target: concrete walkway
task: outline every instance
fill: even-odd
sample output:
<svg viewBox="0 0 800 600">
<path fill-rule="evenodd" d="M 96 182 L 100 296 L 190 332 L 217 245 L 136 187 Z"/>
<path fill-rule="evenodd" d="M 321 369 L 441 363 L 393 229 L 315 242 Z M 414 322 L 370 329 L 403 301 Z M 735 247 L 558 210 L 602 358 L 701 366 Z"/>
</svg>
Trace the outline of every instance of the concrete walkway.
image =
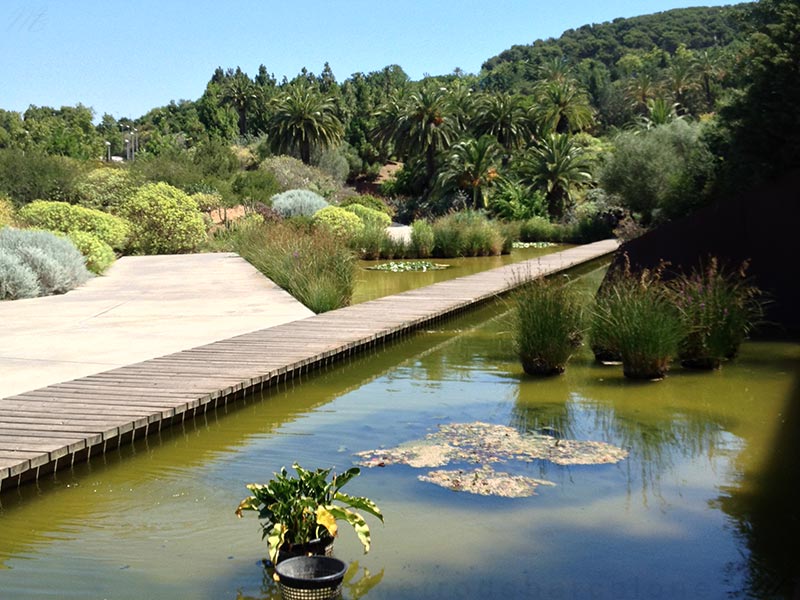
<svg viewBox="0 0 800 600">
<path fill-rule="evenodd" d="M 6 397 L 115 368 L 312 316 L 312 312 L 262 275 L 241 257 L 231 253 L 125 257 L 118 260 L 103 277 L 94 278 L 85 285 L 64 295 L 14 301 L 0 302 L 0 398 Z"/>
</svg>

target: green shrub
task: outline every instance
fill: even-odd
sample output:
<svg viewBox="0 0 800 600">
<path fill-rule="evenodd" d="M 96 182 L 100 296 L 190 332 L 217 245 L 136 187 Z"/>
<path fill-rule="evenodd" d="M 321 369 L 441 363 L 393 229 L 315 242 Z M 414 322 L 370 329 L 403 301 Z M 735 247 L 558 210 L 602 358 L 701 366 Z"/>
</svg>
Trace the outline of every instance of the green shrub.
<svg viewBox="0 0 800 600">
<path fill-rule="evenodd" d="M 325 230 L 310 230 L 304 227 L 298 227 L 289 221 L 271 224 L 238 228 L 232 242 L 236 251 L 274 282 L 316 313 L 324 312 L 348 305 L 352 297 L 356 274 L 356 260 L 354 254 L 341 239 Z"/>
<path fill-rule="evenodd" d="M 218 192 L 197 192 L 190 195 L 190 197 L 197 205 L 200 211 L 205 212 L 209 212 L 221 208 L 223 204 L 223 198 Z"/>
<path fill-rule="evenodd" d="M 151 183 L 143 186 L 123 204 L 121 213 L 131 222 L 131 248 L 138 252 L 146 254 L 159 254 L 189 252 L 195 249 L 205 238 L 205 227 L 202 215 L 196 203 L 184 192 L 166 183 Z"/>
<path fill-rule="evenodd" d="M 272 197 L 272 208 L 278 212 L 283 218 L 288 218 L 300 216 L 309 217 L 313 217 L 316 212 L 321 209 L 329 206 L 328 202 L 318 194 L 312 191 L 303 189 L 292 189 Z"/>
<path fill-rule="evenodd" d="M 130 225 L 123 219 L 100 211 L 62 202 L 58 202 L 37 200 L 21 208 L 18 213 L 19 220 L 28 226 L 63 233 L 69 233 L 73 231 L 85 231 L 95 235 L 113 248 L 120 250 L 125 250 L 130 232 Z"/>
<path fill-rule="evenodd" d="M 523 283 L 514 294 L 514 344 L 525 373 L 532 375 L 550 375 L 562 373 L 569 359 L 580 344 L 582 336 L 582 321 L 583 307 L 571 286 L 541 278 Z"/>
<path fill-rule="evenodd" d="M 410 248 L 408 243 L 403 239 L 387 234 L 383 240 L 381 246 L 380 257 L 383 259 L 395 259 L 408 257 L 410 254 Z"/>
<path fill-rule="evenodd" d="M 0 300 L 12 300 L 37 297 L 42 294 L 36 273 L 16 255 L 0 248 Z"/>
<path fill-rule="evenodd" d="M 148 152 L 139 156 L 130 164 L 131 175 L 138 180 L 153 183 L 165 183 L 185 191 L 198 191 L 196 187 L 203 184 L 207 179 L 193 162 L 190 153 L 184 150 L 172 149 L 168 151 L 155 154 Z"/>
<path fill-rule="evenodd" d="M 389 227 L 391 224 L 391 219 L 386 213 L 365 206 L 360 204 L 349 204 L 341 208 L 358 216 L 363 221 L 365 225 L 372 225 L 385 227 Z"/>
<path fill-rule="evenodd" d="M 275 156 L 266 158 L 258 168 L 271 174 L 282 190 L 306 189 L 314 192 L 327 199 L 337 198 L 342 191 L 342 186 L 332 177 L 320 169 L 305 164 L 301 161 L 289 156 Z"/>
<path fill-rule="evenodd" d="M 702 125 L 689 123 L 680 119 L 647 131 L 625 132 L 614 138 L 614 149 L 601 174 L 601 182 L 604 189 L 619 196 L 626 209 L 642 215 L 643 224 L 647 224 L 660 213 L 671 218 L 675 218 L 686 215 L 706 202 L 709 195 L 706 187 L 711 177 L 715 160 L 701 137 Z"/>
<path fill-rule="evenodd" d="M 434 241 L 433 255 L 446 258 L 464 256 L 500 255 L 504 245 L 504 239 L 498 227 L 487 219 L 482 212 L 468 210 L 447 215 L 438 219 L 433 223 Z"/>
<path fill-rule="evenodd" d="M 91 276 L 86 268 L 83 256 L 70 241 L 49 232 L 33 230 L 19 230 L 7 227 L 0 230 L 0 256 L 13 257 L 5 260 L 3 274 L 0 279 L 6 278 L 0 285 L 3 289 L 2 298 L 10 299 L 65 292 L 85 282 Z M 26 270 L 32 272 L 36 283 L 35 289 L 30 285 L 30 277 L 26 274 Z"/>
<path fill-rule="evenodd" d="M 0 196 L 0 228 L 10 225 L 13 225 L 15 220 L 15 212 L 13 204 L 9 198 Z"/>
<path fill-rule="evenodd" d="M 95 235 L 84 231 L 73 231 L 68 234 L 69 238 L 84 257 L 87 269 L 93 273 L 99 275 L 106 271 L 109 266 L 115 261 L 116 257 L 115 253 L 111 246 Z"/>
<path fill-rule="evenodd" d="M 518 181 L 502 178 L 490 195 L 488 208 L 491 214 L 498 218 L 509 220 L 524 220 L 536 217 L 543 217 L 547 215 L 547 202 L 544 194 L 539 190 L 535 190 Z"/>
<path fill-rule="evenodd" d="M 119 168 L 104 167 L 93 169 L 79 179 L 75 187 L 75 197 L 77 203 L 88 208 L 100 210 L 114 214 L 118 214 L 121 204 L 135 192 L 138 186 L 129 171 Z"/>
<path fill-rule="evenodd" d="M 422 220 L 415 220 L 411 226 L 411 249 L 418 258 L 427 258 L 432 256 L 435 244 L 435 234 L 432 226 L 428 221 Z"/>
<path fill-rule="evenodd" d="M 361 259 L 368 260 L 376 260 L 380 258 L 383 250 L 388 245 L 389 234 L 384 227 L 372 225 L 366 225 L 363 229 L 351 238 L 350 243 L 350 247 L 355 250 Z"/>
<path fill-rule="evenodd" d="M 75 194 L 75 186 L 84 167 L 84 163 L 64 156 L 52 156 L 33 151 L 23 151 L 15 149 L 0 149 L 0 194 L 8 196 L 18 207 L 37 199 L 72 201 Z"/>
<path fill-rule="evenodd" d="M 557 227 L 544 217 L 532 217 L 522 224 L 520 230 L 520 240 L 524 242 L 556 241 L 559 237 Z"/>
<path fill-rule="evenodd" d="M 388 215 L 390 218 L 394 216 L 394 211 L 383 199 L 370 195 L 356 195 L 345 198 L 340 202 L 340 206 L 344 207 L 356 204 L 382 212 Z"/>
<path fill-rule="evenodd" d="M 313 218 L 315 223 L 321 225 L 338 237 L 348 240 L 357 235 L 364 230 L 365 224 L 359 216 L 351 212 L 346 209 L 335 206 L 328 206 L 321 209 L 315 213 Z"/>
<path fill-rule="evenodd" d="M 678 354 L 679 344 L 686 334 L 686 329 L 679 310 L 666 292 L 658 271 L 646 271 L 635 277 L 627 268 L 622 274 L 614 277 L 604 285 L 605 289 L 595 305 L 591 332 L 596 338 L 592 343 L 593 347 L 597 344 L 619 353 L 623 364 L 623 370 L 626 377 L 638 379 L 659 379 L 665 375 L 673 358 Z"/>
<path fill-rule="evenodd" d="M 270 198 L 279 193 L 286 188 L 281 187 L 273 174 L 264 170 L 239 172 L 234 178 L 231 187 L 232 191 L 240 202 L 244 204 L 249 205 L 259 202 L 264 203 L 268 202 Z"/>
<path fill-rule="evenodd" d="M 342 153 L 340 148 L 327 148 L 319 152 L 318 156 L 312 157 L 313 164 L 323 172 L 330 176 L 333 180 L 341 184 L 345 182 L 350 172 L 350 165 L 347 157 Z"/>
<path fill-rule="evenodd" d="M 497 222 L 496 224 L 499 232 L 502 238 L 502 243 L 501 254 L 509 254 L 513 247 L 514 242 L 520 239 L 521 224 L 518 222 L 513 221 L 509 222 Z"/>
</svg>

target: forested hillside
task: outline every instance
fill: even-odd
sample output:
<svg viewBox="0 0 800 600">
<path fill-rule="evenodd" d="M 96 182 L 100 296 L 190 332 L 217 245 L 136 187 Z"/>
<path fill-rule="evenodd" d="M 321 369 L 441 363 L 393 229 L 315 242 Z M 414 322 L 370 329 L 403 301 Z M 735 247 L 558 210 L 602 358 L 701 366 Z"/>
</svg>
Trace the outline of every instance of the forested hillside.
<svg viewBox="0 0 800 600">
<path fill-rule="evenodd" d="M 588 24 L 578 28 L 567 30 L 558 39 L 538 40 L 529 45 L 516 45 L 485 62 L 482 69 L 487 72 L 495 71 L 504 64 L 525 61 L 535 65 L 556 57 L 563 57 L 574 63 L 587 59 L 597 60 L 612 70 L 625 54 L 640 52 L 649 52 L 654 48 L 672 54 L 682 45 L 691 50 L 697 51 L 716 47 L 723 48 L 736 41 L 742 41 L 742 21 L 753 3 L 745 3 L 722 7 L 702 7 L 678 9 L 630 18 L 620 18 L 600 24 Z"/>
<path fill-rule="evenodd" d="M 413 82 L 398 64 L 338 80 L 326 62 L 318 74 L 303 69 L 295 78 L 279 80 L 263 64 L 252 77 L 238 67 L 216 68 L 198 99 L 173 101 L 136 118 L 117 119 L 106 113 L 98 121 L 91 107 L 32 107 L 22 112 L 0 110 L 0 191 L 18 207 L 37 199 L 82 202 L 87 172 L 113 166 L 112 155 L 136 182 L 166 182 L 191 194 L 204 193 L 224 205 L 269 203 L 274 194 L 309 178 L 281 172 L 281 154 L 319 168 L 334 182 L 316 186 L 327 194 L 346 181 L 366 187 L 389 159 L 404 163 L 396 178 L 369 189 L 393 201 L 399 220 L 433 216 L 469 206 L 505 219 L 544 218 L 563 223 L 627 214 L 643 227 L 676 218 L 732 190 L 753 184 L 797 164 L 797 3 L 790 0 L 763 0 L 726 7 L 681 9 L 568 30 L 561 37 L 512 48 L 487 61 L 479 74 L 456 72 Z"/>
</svg>

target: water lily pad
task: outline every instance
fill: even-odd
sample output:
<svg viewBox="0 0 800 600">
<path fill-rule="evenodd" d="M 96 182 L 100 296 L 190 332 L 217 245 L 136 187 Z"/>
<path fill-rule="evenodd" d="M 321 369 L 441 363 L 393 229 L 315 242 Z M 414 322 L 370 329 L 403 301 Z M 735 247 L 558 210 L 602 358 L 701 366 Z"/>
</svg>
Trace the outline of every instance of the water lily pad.
<svg viewBox="0 0 800 600">
<path fill-rule="evenodd" d="M 393 272 L 425 272 L 435 270 L 442 270 L 447 268 L 451 265 L 435 263 L 428 261 L 392 261 L 390 262 L 368 267 L 365 269 Z"/>
<path fill-rule="evenodd" d="M 473 470 L 442 470 L 432 471 L 425 475 L 420 475 L 417 479 L 427 482 L 455 491 L 461 491 L 484 496 L 498 496 L 511 498 L 528 497 L 536 494 L 536 490 L 540 485 L 555 486 L 553 482 L 502 472 L 498 472 L 487 465 Z"/>
<path fill-rule="evenodd" d="M 512 243 L 512 248 L 516 249 L 539 248 L 545 248 L 555 246 L 556 244 L 552 242 L 541 241 L 539 242 L 526 242 L 516 241 Z"/>
</svg>

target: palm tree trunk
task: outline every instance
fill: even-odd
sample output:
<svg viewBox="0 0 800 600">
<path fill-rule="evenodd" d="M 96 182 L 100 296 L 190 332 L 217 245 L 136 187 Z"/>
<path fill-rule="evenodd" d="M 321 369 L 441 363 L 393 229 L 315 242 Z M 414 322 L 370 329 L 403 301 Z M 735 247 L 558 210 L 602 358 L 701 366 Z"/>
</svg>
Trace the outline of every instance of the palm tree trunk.
<svg viewBox="0 0 800 600">
<path fill-rule="evenodd" d="M 246 112 L 244 108 L 243 108 L 238 111 L 239 120 L 238 121 L 239 132 L 240 136 L 244 136 L 246 132 Z"/>
</svg>

